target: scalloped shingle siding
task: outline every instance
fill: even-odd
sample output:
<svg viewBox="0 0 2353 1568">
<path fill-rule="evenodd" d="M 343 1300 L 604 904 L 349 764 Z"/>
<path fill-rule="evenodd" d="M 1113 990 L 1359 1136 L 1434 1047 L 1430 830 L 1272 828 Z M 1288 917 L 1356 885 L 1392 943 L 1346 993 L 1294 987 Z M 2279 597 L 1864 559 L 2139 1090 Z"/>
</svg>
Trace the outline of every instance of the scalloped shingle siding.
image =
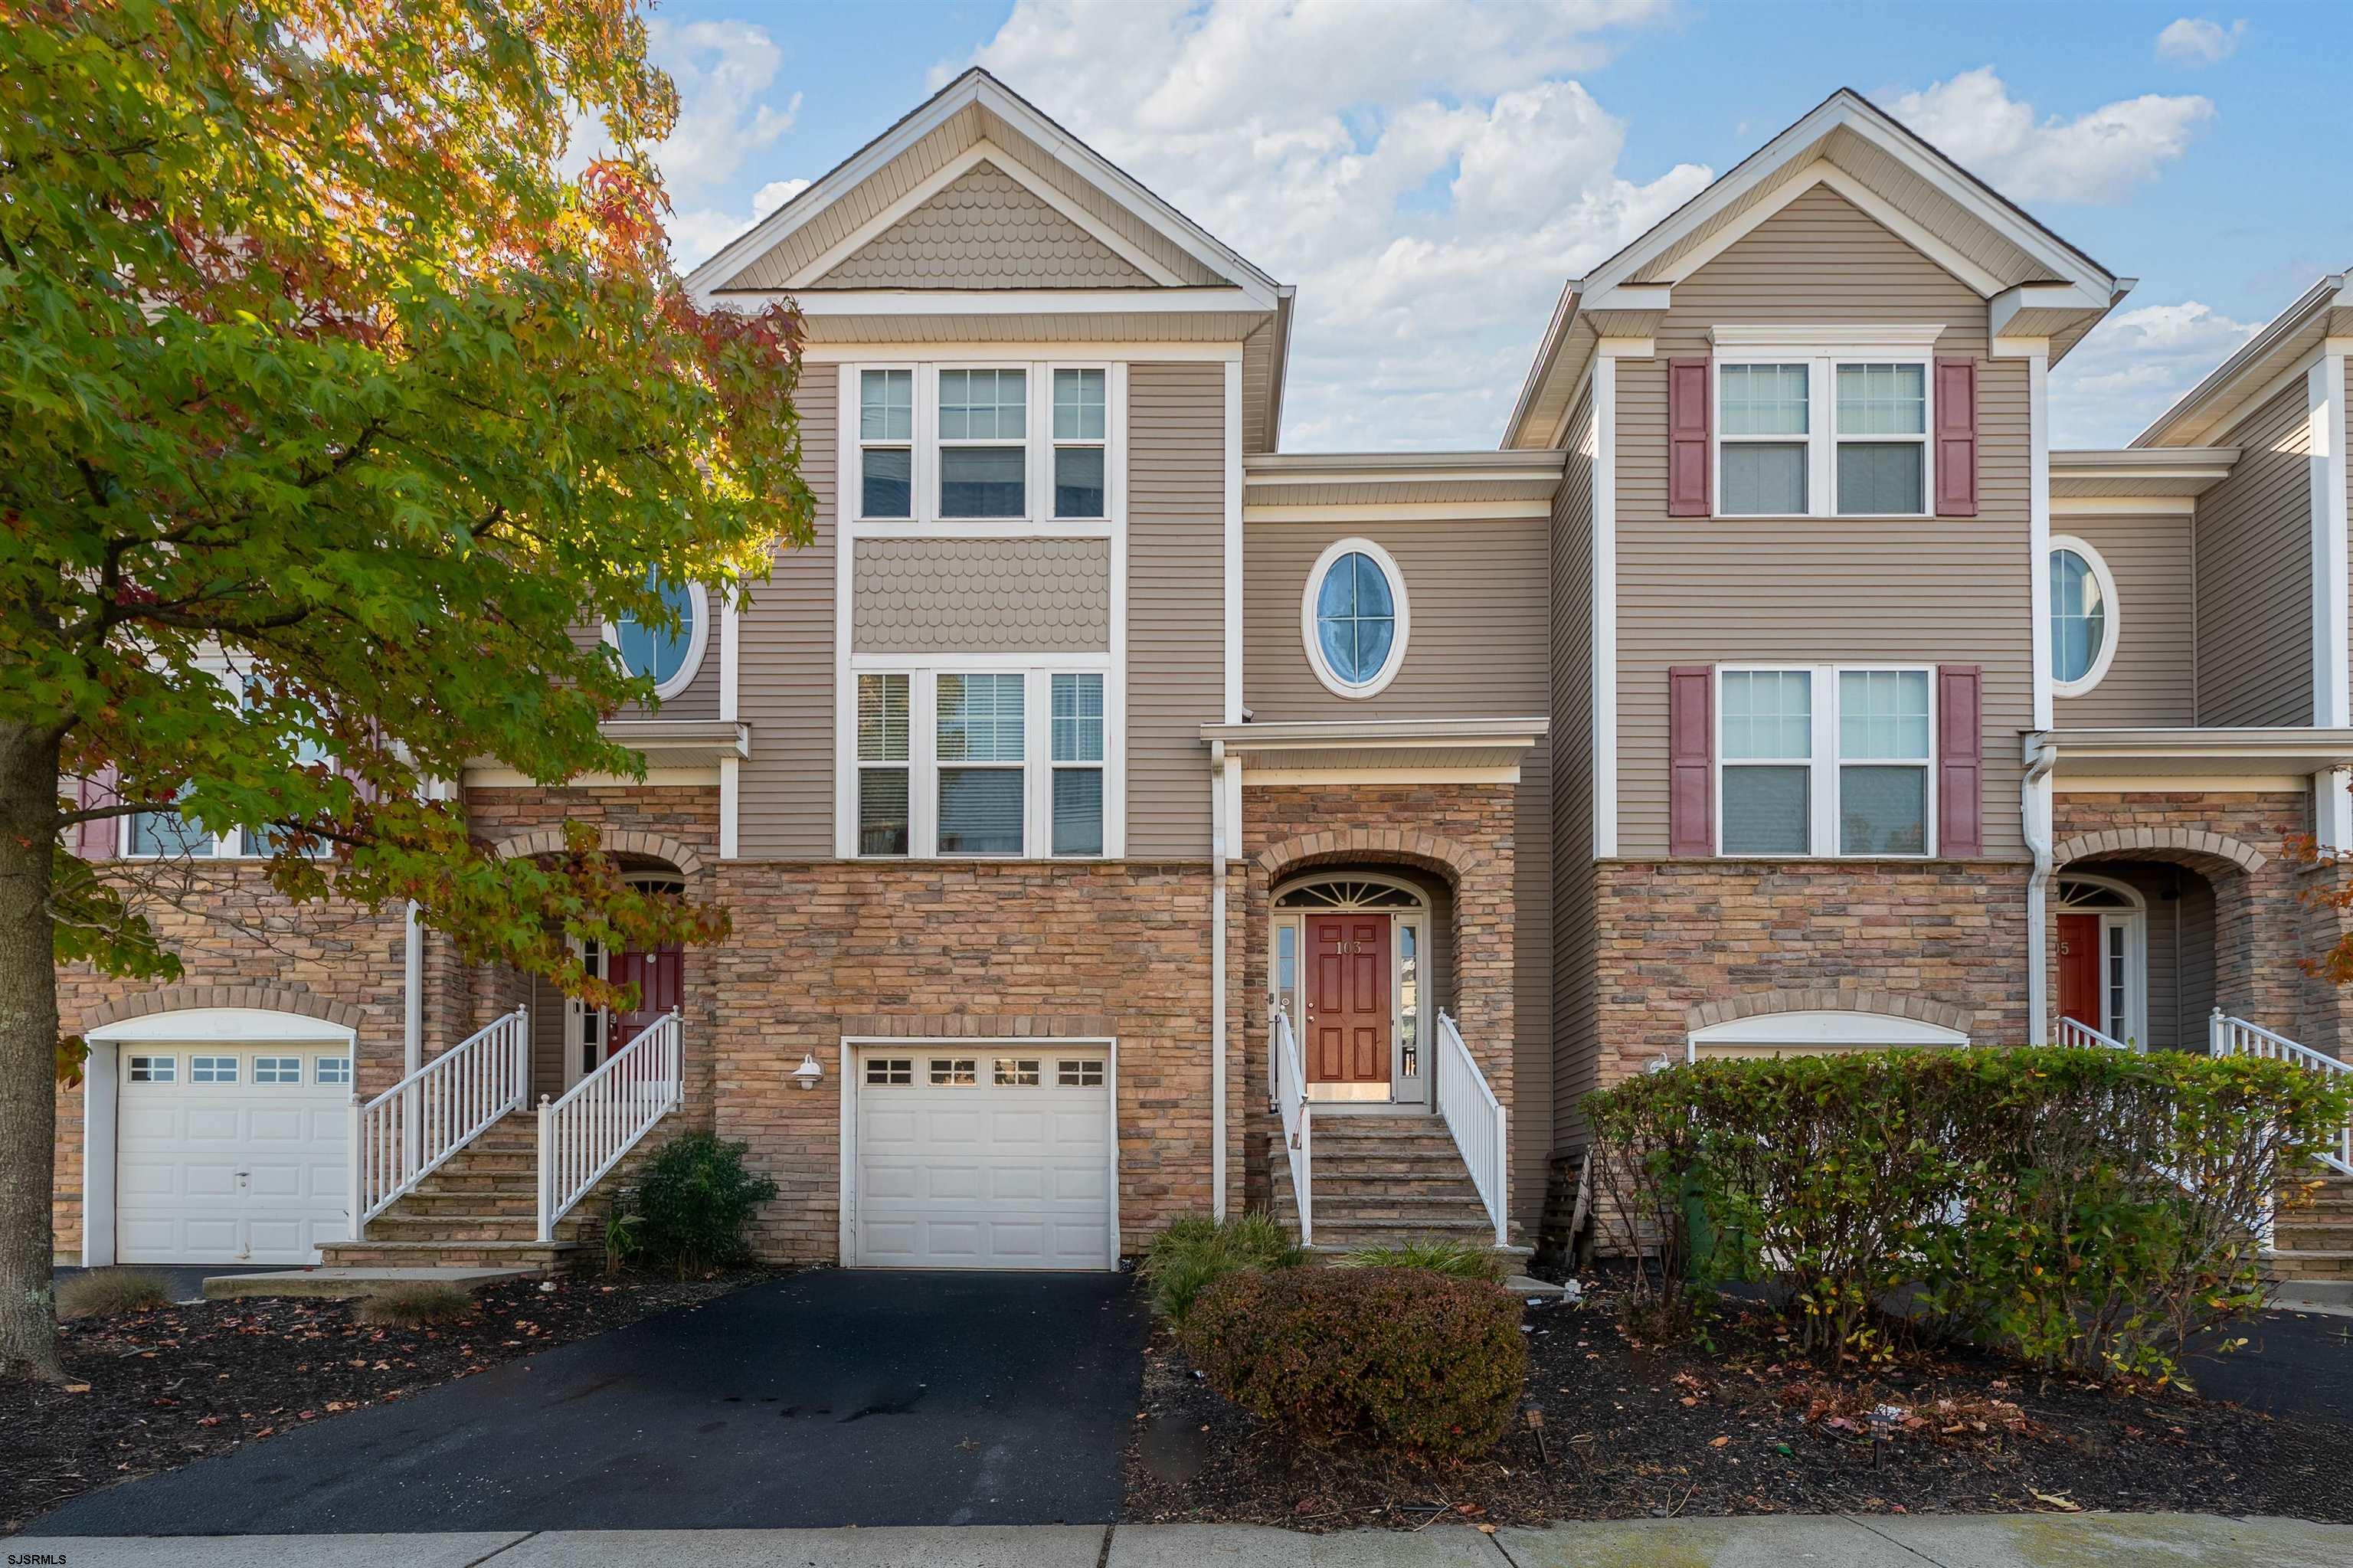
<svg viewBox="0 0 2353 1568">
<path fill-rule="evenodd" d="M 1102 652 L 1109 647 L 1109 542 L 1092 539 L 981 540 L 862 540 L 856 545 L 853 565 L 853 644 L 859 652 Z"/>
<path fill-rule="evenodd" d="M 922 287 L 975 288 L 1150 286 L 1151 279 L 988 162 L 982 162 L 966 172 L 826 273 L 818 281 L 824 287 Z"/>
</svg>

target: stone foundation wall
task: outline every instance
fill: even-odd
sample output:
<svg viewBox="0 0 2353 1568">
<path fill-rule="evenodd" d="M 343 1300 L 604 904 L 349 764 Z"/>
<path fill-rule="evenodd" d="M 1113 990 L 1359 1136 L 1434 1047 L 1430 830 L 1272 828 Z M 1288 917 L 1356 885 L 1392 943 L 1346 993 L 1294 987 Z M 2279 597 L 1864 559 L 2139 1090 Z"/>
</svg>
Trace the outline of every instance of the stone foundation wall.
<svg viewBox="0 0 2353 1568">
<path fill-rule="evenodd" d="M 1212 1208 L 1211 884 L 1208 863 L 725 863 L 715 866 L 714 893 L 733 913 L 733 935 L 710 955 L 722 1007 L 713 1043 L 716 1131 L 750 1145 L 749 1163 L 776 1181 L 783 1191 L 756 1224 L 754 1241 L 765 1257 L 831 1262 L 839 1257 L 844 1036 L 1116 1038 L 1122 1251 L 1134 1252 L 1171 1217 Z M 811 1053 L 826 1072 L 816 1090 L 796 1088 L 788 1075 Z M 1239 1113 L 1229 1118 L 1229 1180 L 1239 1182 Z M 1228 1056 L 1229 1087 L 1240 1107 L 1239 1064 Z M 1229 928 L 1240 898 L 1229 893 Z"/>
<path fill-rule="evenodd" d="M 1963 1029 L 1979 1043 L 2024 1042 L 2029 1025 L 2024 1002 L 2026 865 L 2010 863 L 1737 862 L 1608 863 L 1598 868 L 1599 1086 L 1639 1073 L 1662 1055 L 1681 1063 L 1692 1028 L 1756 1012 L 1825 1009 L 1893 1012 Z"/>
</svg>

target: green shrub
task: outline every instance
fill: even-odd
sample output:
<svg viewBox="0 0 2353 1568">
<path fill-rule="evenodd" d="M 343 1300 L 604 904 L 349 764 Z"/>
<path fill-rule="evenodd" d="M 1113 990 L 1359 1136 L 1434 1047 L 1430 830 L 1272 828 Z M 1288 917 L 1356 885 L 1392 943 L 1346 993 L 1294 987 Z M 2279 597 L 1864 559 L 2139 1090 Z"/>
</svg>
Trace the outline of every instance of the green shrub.
<svg viewBox="0 0 2353 1568">
<path fill-rule="evenodd" d="M 1155 1311 L 1172 1323 L 1181 1323 L 1203 1288 L 1237 1271 L 1295 1267 L 1306 1255 L 1277 1222 L 1261 1211 L 1220 1220 L 1203 1214 L 1185 1215 L 1173 1222 L 1149 1245 L 1140 1266 Z"/>
<path fill-rule="evenodd" d="M 58 1287 L 56 1298 L 57 1316 L 60 1319 L 121 1316 L 171 1305 L 165 1277 L 155 1273 L 132 1268 L 105 1268 L 82 1272 Z"/>
<path fill-rule="evenodd" d="M 353 1312 L 356 1321 L 372 1326 L 407 1329 L 440 1326 L 462 1319 L 474 1307 L 470 1292 L 454 1285 L 428 1280 L 398 1280 L 388 1283 L 360 1300 Z"/>
<path fill-rule="evenodd" d="M 1883 1351 L 1892 1330 L 1972 1335 L 2048 1370 L 2170 1376 L 2183 1342 L 2205 1326 L 2261 1305 L 2258 1234 L 2281 1180 L 2299 1173 L 2346 1112 L 2346 1091 L 2291 1065 L 2245 1057 L 2042 1049 L 1886 1052 L 1690 1065 L 1645 1075 L 1589 1097 L 1608 1240 L 1646 1264 L 1637 1277 L 1671 1295 L 1687 1279 L 1705 1290 L 1732 1281 L 1781 1283 L 1806 1347 L 1836 1358 Z M 1891 1312 L 1892 1298 L 1908 1287 L 1907 1319 Z"/>
<path fill-rule="evenodd" d="M 777 1196 L 777 1184 L 745 1169 L 746 1143 L 723 1141 L 712 1134 L 698 1132 L 681 1136 L 663 1147 L 645 1168 L 637 1183 L 630 1225 L 637 1260 L 675 1269 L 681 1276 L 748 1263 L 753 1255 L 744 1233 L 761 1205 Z"/>
<path fill-rule="evenodd" d="M 1419 1241 L 1391 1246 L 1376 1245 L 1356 1249 L 1338 1260 L 1342 1266 L 1416 1269 L 1457 1277 L 1493 1281 L 1499 1277 L 1500 1270 L 1496 1255 L 1491 1248 L 1458 1241 Z"/>
<path fill-rule="evenodd" d="M 1441 1458 L 1470 1458 L 1484 1453 L 1501 1437 L 1522 1397 L 1528 1361 L 1518 1300 L 1492 1283 L 1439 1276 L 1423 1269 L 1366 1267 L 1240 1272 L 1204 1289 L 1179 1330 L 1184 1348 L 1215 1389 L 1260 1418 L 1279 1421 L 1313 1444 L 1354 1442 Z"/>
</svg>

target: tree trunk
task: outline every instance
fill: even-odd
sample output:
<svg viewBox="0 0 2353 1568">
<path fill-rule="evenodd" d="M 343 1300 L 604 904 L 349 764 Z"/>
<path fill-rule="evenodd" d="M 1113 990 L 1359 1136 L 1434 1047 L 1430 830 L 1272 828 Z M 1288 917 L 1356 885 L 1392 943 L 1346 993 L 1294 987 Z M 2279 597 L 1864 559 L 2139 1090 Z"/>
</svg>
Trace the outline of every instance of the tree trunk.
<svg viewBox="0 0 2353 1568">
<path fill-rule="evenodd" d="M 29 1376 L 61 1382 L 64 1375 L 57 1352 L 52 1282 L 52 1213 L 56 1122 L 55 1057 L 58 1026 L 53 930 L 49 905 L 57 816 L 58 743 L 56 734 L 0 727 L 0 1377 Z"/>
</svg>

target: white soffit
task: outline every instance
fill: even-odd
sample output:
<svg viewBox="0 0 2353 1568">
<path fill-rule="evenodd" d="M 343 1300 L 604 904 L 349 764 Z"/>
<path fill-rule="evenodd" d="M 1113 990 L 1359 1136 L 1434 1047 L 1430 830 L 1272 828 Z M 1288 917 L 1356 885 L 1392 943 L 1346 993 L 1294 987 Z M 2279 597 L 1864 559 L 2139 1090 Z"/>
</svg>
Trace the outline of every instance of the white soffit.
<svg viewBox="0 0 2353 1568">
<path fill-rule="evenodd" d="M 2196 446 L 2229 430 L 2234 421 L 2272 391 L 2280 373 L 2321 349 L 2328 339 L 2353 336 L 2353 288 L 2348 288 L 2348 274 L 2339 272 L 2324 277 L 2129 442 L 2131 448 Z"/>
<path fill-rule="evenodd" d="M 1247 456 L 1244 466 L 1244 503 L 1249 508 L 1430 506 L 1512 503 L 1514 515 L 1533 509 L 1535 514 L 1546 514 L 1563 471 L 1566 457 L 1558 451 L 1265 454 Z"/>
<path fill-rule="evenodd" d="M 2054 450 L 2050 457 L 2051 493 L 2053 499 L 2187 498 L 2196 496 L 2228 476 L 2240 453 L 2236 447 Z"/>
</svg>

